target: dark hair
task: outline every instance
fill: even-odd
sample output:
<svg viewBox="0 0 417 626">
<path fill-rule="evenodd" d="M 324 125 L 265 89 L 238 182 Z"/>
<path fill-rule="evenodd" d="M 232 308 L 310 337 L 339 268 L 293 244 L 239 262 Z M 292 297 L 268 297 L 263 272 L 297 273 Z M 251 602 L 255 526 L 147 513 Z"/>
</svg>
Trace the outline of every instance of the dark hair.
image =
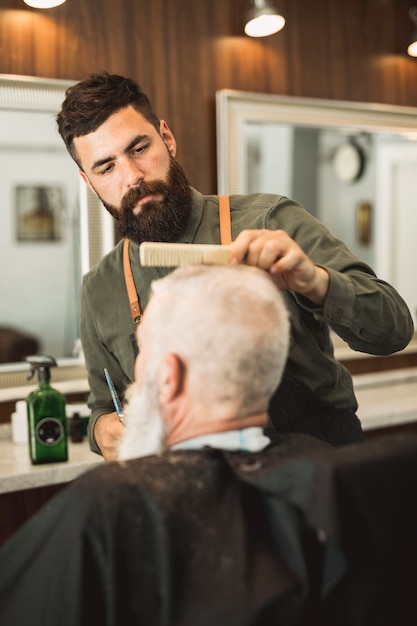
<svg viewBox="0 0 417 626">
<path fill-rule="evenodd" d="M 153 110 L 149 99 L 137 83 L 131 79 L 117 75 L 112 75 L 105 71 L 92 74 L 87 78 L 68 88 L 61 109 L 57 117 L 58 130 L 70 155 L 80 167 L 73 142 L 74 138 L 93 132 L 113 114 L 121 109 L 131 105 L 140 113 L 159 131 L 159 120 Z"/>
</svg>

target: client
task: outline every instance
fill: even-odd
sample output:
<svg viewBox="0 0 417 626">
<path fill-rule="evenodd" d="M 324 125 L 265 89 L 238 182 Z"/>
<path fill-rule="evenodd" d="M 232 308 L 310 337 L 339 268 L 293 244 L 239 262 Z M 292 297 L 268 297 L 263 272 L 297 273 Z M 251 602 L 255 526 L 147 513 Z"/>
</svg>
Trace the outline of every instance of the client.
<svg viewBox="0 0 417 626">
<path fill-rule="evenodd" d="M 406 440 L 401 468 L 384 460 L 394 446 L 378 445 L 376 452 L 365 443 L 335 448 L 322 441 L 300 434 L 278 436 L 273 443 L 264 435 L 269 400 L 284 369 L 290 338 L 290 324 L 282 296 L 265 272 L 254 267 L 229 265 L 184 267 L 153 283 L 152 295 L 138 332 L 139 354 L 135 366 L 135 382 L 128 388 L 124 432 L 119 445 L 119 459 L 87 472 L 62 491 L 24 525 L 0 550 L 0 624 L 10 626 L 32 622 L 44 626 L 78 626 L 82 624 L 177 626 L 293 626 L 380 623 L 373 619 L 376 608 L 389 615 L 386 571 L 393 562 L 393 541 L 387 542 L 387 533 L 406 528 L 417 508 L 411 499 L 408 508 L 393 500 L 407 491 L 417 475 L 416 444 Z M 388 515 L 371 542 L 368 520 L 378 524 L 387 508 L 395 510 L 395 518 Z M 396 472 L 403 480 L 394 485 Z"/>
</svg>

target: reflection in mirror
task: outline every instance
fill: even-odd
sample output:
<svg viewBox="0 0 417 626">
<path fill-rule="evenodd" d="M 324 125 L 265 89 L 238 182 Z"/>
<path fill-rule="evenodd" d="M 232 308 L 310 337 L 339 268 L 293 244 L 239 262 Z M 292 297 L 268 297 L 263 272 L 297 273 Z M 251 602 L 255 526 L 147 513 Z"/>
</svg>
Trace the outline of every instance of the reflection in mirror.
<svg viewBox="0 0 417 626">
<path fill-rule="evenodd" d="M 54 356 L 58 361 L 77 357 L 79 314 L 79 295 L 82 275 L 114 244 L 113 224 L 111 218 L 81 180 L 75 164 L 69 156 L 57 130 L 55 118 L 70 82 L 18 76 L 0 75 L 0 185 L 2 201 L 0 239 L 2 254 L 2 270 L 0 276 L 1 309 L 0 316 L 0 363 L 21 361 L 22 357 L 36 351 Z M 3 374 L 9 367 L 0 365 L 0 370 Z"/>
<path fill-rule="evenodd" d="M 371 265 L 379 276 L 394 285 L 407 302 L 416 325 L 417 290 L 410 260 L 417 233 L 417 195 L 414 190 L 417 173 L 417 108 L 298 98 L 224 90 L 216 93 L 218 164 L 218 194 L 270 193 L 284 195 L 296 200 L 323 223 L 361 259 Z"/>
</svg>

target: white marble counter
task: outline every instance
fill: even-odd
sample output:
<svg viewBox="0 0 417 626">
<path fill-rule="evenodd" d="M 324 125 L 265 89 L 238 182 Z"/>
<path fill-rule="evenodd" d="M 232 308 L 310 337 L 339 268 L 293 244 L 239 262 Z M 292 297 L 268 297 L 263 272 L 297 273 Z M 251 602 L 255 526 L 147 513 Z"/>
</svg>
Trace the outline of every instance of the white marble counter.
<svg viewBox="0 0 417 626">
<path fill-rule="evenodd" d="M 11 492 L 68 482 L 72 480 L 87 470 L 104 461 L 102 457 L 90 451 L 86 437 L 81 443 L 69 443 L 68 455 L 70 459 L 66 462 L 52 463 L 38 465 L 32 465 L 29 457 L 28 444 L 16 444 L 8 437 L 0 438 L 0 493 Z"/>
<path fill-rule="evenodd" d="M 353 376 L 354 387 L 359 406 L 358 413 L 364 431 L 373 429 L 382 428 L 415 422 L 417 422 L 417 367 Z"/>
</svg>

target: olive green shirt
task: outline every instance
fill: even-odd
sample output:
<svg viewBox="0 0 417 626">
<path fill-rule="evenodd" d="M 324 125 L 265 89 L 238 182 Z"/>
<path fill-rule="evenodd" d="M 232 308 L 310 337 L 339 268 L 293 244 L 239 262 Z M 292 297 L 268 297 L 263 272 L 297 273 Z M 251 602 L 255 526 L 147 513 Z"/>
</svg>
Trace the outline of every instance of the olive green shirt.
<svg viewBox="0 0 417 626">
<path fill-rule="evenodd" d="M 287 369 L 292 375 L 302 382 L 321 400 L 339 409 L 357 412 L 357 403 L 350 374 L 334 357 L 330 328 L 348 343 L 353 350 L 379 355 L 390 354 L 403 348 L 410 342 L 413 332 L 413 323 L 407 306 L 394 288 L 376 277 L 372 269 L 356 257 L 317 220 L 299 205 L 285 197 L 268 194 L 231 196 L 232 239 L 245 229 L 281 229 L 287 232 L 313 261 L 327 270 L 330 277 L 329 288 L 324 307 L 317 307 L 301 296 L 289 291 L 284 292 L 291 319 L 291 340 Z M 134 379 L 135 341 L 135 327 L 131 318 L 123 271 L 123 240 L 90 271 L 84 276 L 81 299 L 81 336 L 90 386 L 89 405 L 91 412 L 89 435 L 91 449 L 100 452 L 92 436 L 93 425 L 100 414 L 113 412 L 114 408 L 104 376 L 104 368 L 107 367 L 121 398 L 125 387 Z M 193 190 L 192 214 L 185 232 L 179 241 L 186 243 L 220 243 L 218 196 L 205 196 Z M 130 241 L 130 258 L 134 280 L 142 310 L 147 306 L 151 281 L 169 273 L 173 268 L 140 267 L 139 246 Z"/>
</svg>

